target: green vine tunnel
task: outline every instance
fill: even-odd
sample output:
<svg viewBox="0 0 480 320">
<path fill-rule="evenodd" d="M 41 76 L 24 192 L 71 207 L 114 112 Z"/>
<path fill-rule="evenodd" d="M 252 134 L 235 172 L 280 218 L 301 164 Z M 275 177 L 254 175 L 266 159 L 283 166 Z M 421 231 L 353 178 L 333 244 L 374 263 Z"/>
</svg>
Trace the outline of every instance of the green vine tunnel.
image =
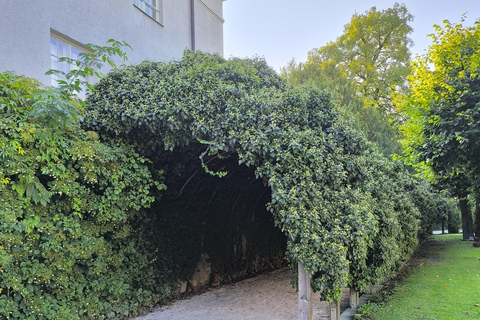
<svg viewBox="0 0 480 320">
<path fill-rule="evenodd" d="M 271 201 L 267 206 L 274 216 L 275 223 L 285 234 L 288 240 L 286 256 L 291 263 L 302 262 L 312 277 L 311 286 L 327 300 L 338 299 L 348 279 L 348 268 L 355 286 L 365 286 L 362 280 L 368 247 L 378 230 L 371 208 L 371 197 L 362 187 L 367 179 L 365 169 L 369 147 L 364 138 L 342 119 L 337 110 L 330 104 L 328 96 L 310 88 L 297 89 L 289 86 L 260 60 L 227 60 L 215 55 L 186 52 L 182 60 L 165 63 L 145 62 L 113 71 L 97 85 L 97 90 L 88 97 L 87 104 L 88 112 L 87 127 L 99 133 L 105 141 L 124 140 L 134 145 L 139 152 L 156 162 L 169 150 L 201 141 L 205 155 L 234 154 L 240 162 L 254 168 L 256 177 L 262 179 L 271 190 Z"/>
</svg>

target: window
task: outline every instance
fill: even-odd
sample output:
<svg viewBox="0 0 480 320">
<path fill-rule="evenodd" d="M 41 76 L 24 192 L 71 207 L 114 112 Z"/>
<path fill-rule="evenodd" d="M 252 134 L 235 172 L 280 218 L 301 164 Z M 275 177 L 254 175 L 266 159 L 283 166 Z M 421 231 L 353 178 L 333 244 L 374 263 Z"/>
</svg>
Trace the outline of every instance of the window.
<svg viewBox="0 0 480 320">
<path fill-rule="evenodd" d="M 79 59 L 79 54 L 87 51 L 85 49 L 62 37 L 52 34 L 50 38 L 51 58 L 51 69 L 56 69 L 66 73 L 78 66 L 64 62 L 58 60 L 62 57 L 67 57 L 73 59 Z M 51 86 L 57 86 L 57 80 L 61 80 L 62 76 L 51 74 Z M 86 88 L 82 88 L 82 92 L 80 94 L 81 98 L 85 98 Z M 87 79 L 90 84 L 92 79 Z"/>
<path fill-rule="evenodd" d="M 133 0 L 134 5 L 157 22 L 163 26 L 162 0 Z"/>
</svg>

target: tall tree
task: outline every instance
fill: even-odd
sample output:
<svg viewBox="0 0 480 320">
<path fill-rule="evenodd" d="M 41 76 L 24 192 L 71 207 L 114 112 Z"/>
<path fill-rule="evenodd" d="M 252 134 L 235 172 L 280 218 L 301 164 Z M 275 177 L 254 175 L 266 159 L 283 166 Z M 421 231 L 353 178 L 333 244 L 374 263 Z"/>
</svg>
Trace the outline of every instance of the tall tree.
<svg viewBox="0 0 480 320">
<path fill-rule="evenodd" d="M 418 58 L 413 64 L 413 73 L 410 79 L 412 93 L 404 111 L 407 121 L 403 129 L 405 133 L 405 150 L 411 160 L 424 163 L 433 170 L 437 183 L 453 192 L 460 200 L 464 238 L 473 237 L 473 229 L 471 211 L 467 198 L 469 193 L 473 193 L 478 201 L 480 197 L 480 180 L 478 159 L 480 155 L 480 22 L 478 19 L 473 27 L 463 27 L 463 17 L 461 23 L 453 24 L 445 19 L 443 28 L 435 25 L 435 33 L 431 35 L 433 41 L 425 56 Z M 480 229 L 476 235 L 480 236 Z"/>
<path fill-rule="evenodd" d="M 330 92 L 333 100 L 347 112 L 365 134 L 370 141 L 375 142 L 382 152 L 388 156 L 395 153 L 401 153 L 401 147 L 397 136 L 398 130 L 389 123 L 389 117 L 393 111 L 396 100 L 405 94 L 406 77 L 409 73 L 410 55 L 408 48 L 412 41 L 407 37 L 412 30 L 408 24 L 413 18 L 408 12 L 405 6 L 396 3 L 393 8 L 377 12 L 375 6 L 364 14 L 355 14 L 350 23 L 345 26 L 344 34 L 335 41 L 318 49 L 314 49 L 309 53 L 307 62 L 298 64 L 293 61 L 282 70 L 282 75 L 292 83 L 314 85 L 323 90 Z"/>
<path fill-rule="evenodd" d="M 399 92 L 404 92 L 406 88 L 406 78 L 410 71 L 410 55 L 409 48 L 413 43 L 409 36 L 413 29 L 409 24 L 414 18 L 409 12 L 404 4 L 395 3 L 393 7 L 378 12 L 374 6 L 364 14 L 355 14 L 350 23 L 345 26 L 343 35 L 321 48 L 312 50 L 309 54 L 309 60 L 330 61 L 337 65 L 351 79 L 355 81 L 361 94 L 369 103 L 389 113 L 394 111 L 394 97 Z"/>
</svg>

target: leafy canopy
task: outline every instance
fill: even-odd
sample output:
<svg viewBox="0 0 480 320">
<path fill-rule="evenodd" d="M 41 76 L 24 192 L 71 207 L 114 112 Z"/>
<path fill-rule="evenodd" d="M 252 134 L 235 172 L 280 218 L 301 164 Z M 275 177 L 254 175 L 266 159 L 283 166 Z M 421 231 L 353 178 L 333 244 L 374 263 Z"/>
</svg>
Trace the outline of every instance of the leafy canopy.
<svg viewBox="0 0 480 320">
<path fill-rule="evenodd" d="M 443 28 L 435 25 L 435 34 L 430 35 L 433 40 L 426 55 L 417 59 L 413 64 L 413 73 L 409 80 L 412 93 L 403 111 L 407 117 L 407 122 L 403 128 L 405 139 L 403 143 L 411 161 L 425 165 L 432 170 L 438 183 L 448 188 L 456 194 L 465 193 L 471 184 L 475 186 L 473 190 L 478 194 L 479 177 L 477 160 L 480 155 L 479 126 L 480 107 L 478 103 L 480 99 L 480 20 L 476 20 L 474 27 L 464 27 L 462 23 L 456 24 L 445 21 Z"/>
<path fill-rule="evenodd" d="M 375 142 L 382 152 L 388 156 L 401 153 L 401 147 L 398 142 L 397 129 L 393 120 L 397 120 L 394 112 L 399 101 L 403 99 L 406 89 L 406 77 L 409 72 L 410 54 L 408 48 L 412 41 L 407 37 L 412 30 L 408 23 L 412 18 L 404 5 L 395 4 L 393 8 L 377 12 L 375 6 L 364 14 L 355 14 L 345 27 L 344 32 L 335 42 L 331 42 L 322 48 L 310 50 L 307 62 L 298 64 L 293 61 L 282 70 L 282 75 L 293 84 L 313 85 L 331 94 L 334 103 L 339 105 L 364 133 L 369 141 Z"/>
</svg>

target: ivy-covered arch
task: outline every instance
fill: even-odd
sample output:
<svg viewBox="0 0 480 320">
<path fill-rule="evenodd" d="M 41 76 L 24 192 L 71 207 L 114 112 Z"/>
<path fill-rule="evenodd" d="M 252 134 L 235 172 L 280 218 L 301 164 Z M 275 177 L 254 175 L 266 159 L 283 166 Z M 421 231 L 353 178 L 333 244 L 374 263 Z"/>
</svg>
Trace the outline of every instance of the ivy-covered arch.
<svg viewBox="0 0 480 320">
<path fill-rule="evenodd" d="M 255 167 L 255 174 L 271 187 L 271 201 L 267 207 L 273 213 L 276 224 L 288 237 L 287 256 L 292 263 L 301 262 L 312 276 L 311 286 L 326 299 L 338 299 L 347 281 L 359 290 L 365 285 L 368 249 L 376 247 L 372 240 L 377 236 L 382 217 L 375 215 L 370 173 L 372 152 L 366 140 L 342 119 L 338 111 L 330 104 L 328 96 L 310 88 L 295 89 L 289 86 L 261 60 L 226 60 L 216 55 L 186 52 L 182 60 L 168 63 L 145 62 L 113 71 L 99 83 L 87 101 L 87 126 L 112 142 L 121 139 L 135 146 L 140 153 L 154 160 L 157 153 L 191 143 L 203 144 L 204 152 L 198 155 L 201 159 L 208 154 L 237 154 L 240 163 Z M 386 261 L 399 257 L 389 249 L 381 251 Z"/>
</svg>

